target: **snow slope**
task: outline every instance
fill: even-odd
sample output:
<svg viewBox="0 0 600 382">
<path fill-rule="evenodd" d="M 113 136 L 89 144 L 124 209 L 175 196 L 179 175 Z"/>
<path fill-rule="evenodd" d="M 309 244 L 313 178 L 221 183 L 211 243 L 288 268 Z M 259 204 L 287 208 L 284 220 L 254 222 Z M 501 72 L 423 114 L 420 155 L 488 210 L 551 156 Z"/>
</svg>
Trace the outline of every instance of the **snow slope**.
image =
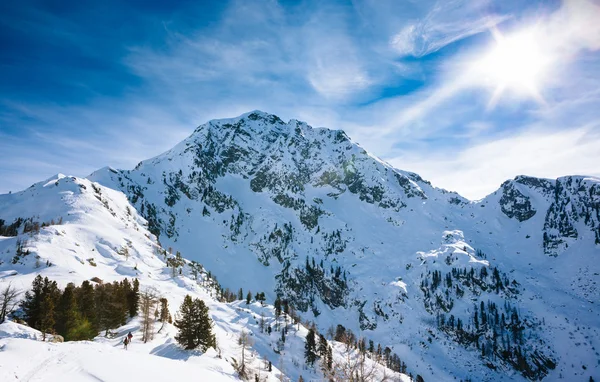
<svg viewBox="0 0 600 382">
<path fill-rule="evenodd" d="M 21 290 L 27 290 L 37 273 L 57 281 L 62 288 L 70 281 L 77 284 L 97 277 L 105 282 L 120 281 L 125 277 L 138 279 L 142 288 L 153 287 L 168 299 L 171 311 L 175 312 L 187 294 L 203 299 L 210 310 L 219 351 L 210 350 L 205 353 L 183 351 L 174 340 L 176 329 L 168 324 L 149 343 L 141 344 L 138 332 L 140 326 L 137 318 L 114 331 L 114 335 L 107 338 L 100 336 L 93 341 L 54 344 L 40 342 L 41 334 L 33 329 L 10 322 L 0 325 L 0 380 L 56 380 L 59 376 L 66 380 L 121 380 L 125 378 L 156 380 L 169 380 L 193 376 L 212 381 L 238 380 L 231 359 L 239 359 L 240 351 L 237 340 L 242 331 L 248 332 L 255 344 L 250 353 L 249 367 L 265 381 L 276 381 L 282 372 L 285 377 L 296 381 L 301 374 L 320 378 L 320 371 L 305 370 L 303 353 L 306 330 L 302 325 L 291 327 L 282 353 L 277 354 L 279 333 L 275 331 L 270 335 L 260 330 L 258 317 L 262 315 L 267 324 L 272 324 L 274 318 L 273 307 L 269 305 L 219 302 L 215 297 L 214 281 L 208 278 L 205 272 L 194 278 L 187 263 L 180 274 L 173 277 L 155 237 L 146 228 L 147 223 L 129 203 L 124 194 L 84 179 L 58 175 L 18 193 L 0 196 L 0 217 L 8 223 L 20 217 L 29 221 L 50 224 L 35 230 L 24 229 L 27 221 L 21 224 L 17 237 L 0 237 L 0 289 L 10 283 Z M 133 343 L 126 352 L 121 345 L 124 335 L 130 331 L 136 333 Z M 387 370 L 387 374 L 408 382 L 408 377 Z M 272 361 L 272 372 L 267 372 L 265 364 Z M 378 374 L 385 369 L 377 363 Z M 340 358 L 341 354 L 335 352 L 333 357 Z M 17 256 L 20 241 L 21 254 Z M 122 249 L 127 248 L 127 257 Z"/>
<path fill-rule="evenodd" d="M 457 194 L 438 189 L 414 173 L 395 169 L 363 150 L 342 131 L 311 127 L 294 119 L 286 123 L 272 114 L 256 111 L 234 118 L 211 121 L 198 127 L 191 136 L 166 153 L 140 163 L 134 170 L 101 169 L 88 177 L 110 188 L 122 190 L 164 245 L 176 249 L 213 271 L 225 287 L 264 290 L 271 302 L 279 294 L 291 300 L 306 319 L 314 320 L 322 331 L 339 323 L 373 340 L 392 347 L 408 365 L 428 379 L 474 378 L 481 380 L 522 380 L 512 361 L 500 360 L 497 353 L 481 357 L 480 344 L 472 340 L 465 343 L 452 331 L 439 326 L 440 315 L 453 316 L 475 331 L 474 310 L 482 304 L 495 303 L 509 318 L 515 310 L 523 321 L 522 348 L 529 352 L 528 361 L 533 365 L 539 352 L 558 366 L 540 371 L 549 381 L 565 375 L 575 379 L 598 374 L 598 356 L 600 315 L 598 282 L 600 273 L 600 179 L 574 175 L 553 180 L 521 176 L 504 183 L 499 190 L 480 201 L 471 202 Z M 475 284 L 459 275 L 452 276 L 453 287 L 433 288 L 435 271 L 445 277 L 459 267 L 479 276 L 485 267 L 487 276 Z M 489 347 L 497 333 L 477 328 L 476 336 Z M 503 286 L 501 290 L 491 287 L 494 268 Z"/>
<path fill-rule="evenodd" d="M 3 356 L 0 365 L 0 380 L 41 381 L 100 381 L 147 380 L 162 381 L 187 379 L 192 375 L 202 380 L 219 382 L 236 381 L 232 367 L 222 362 L 215 362 L 215 358 L 203 357 L 193 357 L 193 362 L 183 362 L 175 358 L 156 356 L 147 352 L 144 345 L 132 345 L 128 351 L 124 351 L 118 340 L 104 343 L 84 341 L 61 343 L 42 342 L 32 338 L 42 338 L 40 333 L 33 329 L 9 322 L 0 325 L 0 347 Z M 31 338 L 22 338 L 23 334 Z"/>
</svg>

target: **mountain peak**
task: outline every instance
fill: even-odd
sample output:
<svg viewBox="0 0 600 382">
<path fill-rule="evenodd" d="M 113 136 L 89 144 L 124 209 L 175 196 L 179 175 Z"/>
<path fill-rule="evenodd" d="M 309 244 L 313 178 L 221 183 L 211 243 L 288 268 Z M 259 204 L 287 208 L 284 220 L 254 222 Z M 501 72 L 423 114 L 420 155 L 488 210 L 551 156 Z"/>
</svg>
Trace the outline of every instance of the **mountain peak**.
<svg viewBox="0 0 600 382">
<path fill-rule="evenodd" d="M 266 112 L 259 110 L 254 110 L 243 114 L 238 117 L 240 119 L 259 120 L 263 120 L 268 121 L 273 124 L 278 122 L 280 123 L 284 123 L 277 115 Z"/>
</svg>

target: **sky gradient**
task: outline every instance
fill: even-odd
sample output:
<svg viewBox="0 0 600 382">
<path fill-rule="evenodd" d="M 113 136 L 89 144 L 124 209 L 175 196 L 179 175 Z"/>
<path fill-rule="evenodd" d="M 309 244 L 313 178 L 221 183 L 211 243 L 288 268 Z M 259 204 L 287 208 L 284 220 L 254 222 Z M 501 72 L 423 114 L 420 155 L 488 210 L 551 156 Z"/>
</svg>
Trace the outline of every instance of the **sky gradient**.
<svg viewBox="0 0 600 382">
<path fill-rule="evenodd" d="M 600 4 L 592 1 L 407 1 L 385 0 L 343 1 L 148 1 L 42 1 L 0 2 L 0 193 L 21 190 L 58 172 L 83 177 L 103 166 L 131 169 L 140 161 L 165 152 L 209 119 L 231 117 L 256 109 L 326 127 L 345 130 L 355 142 L 400 169 L 416 172 L 436 185 L 476 200 L 493 191 L 505 180 L 520 174 L 553 178 L 565 175 L 600 175 Z M 519 47 L 530 38 L 531 44 L 499 58 L 494 55 L 502 40 Z"/>
</svg>

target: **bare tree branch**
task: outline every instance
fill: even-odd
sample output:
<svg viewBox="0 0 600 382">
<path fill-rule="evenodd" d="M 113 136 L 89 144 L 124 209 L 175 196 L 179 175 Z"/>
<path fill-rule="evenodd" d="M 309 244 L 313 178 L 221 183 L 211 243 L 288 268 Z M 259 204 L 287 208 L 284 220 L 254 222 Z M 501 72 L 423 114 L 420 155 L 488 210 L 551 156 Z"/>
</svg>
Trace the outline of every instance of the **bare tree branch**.
<svg viewBox="0 0 600 382">
<path fill-rule="evenodd" d="M 13 287 L 10 282 L 7 287 L 0 291 L 0 323 L 3 323 L 7 316 L 13 313 L 17 306 L 18 302 L 18 296 L 22 293 Z"/>
</svg>

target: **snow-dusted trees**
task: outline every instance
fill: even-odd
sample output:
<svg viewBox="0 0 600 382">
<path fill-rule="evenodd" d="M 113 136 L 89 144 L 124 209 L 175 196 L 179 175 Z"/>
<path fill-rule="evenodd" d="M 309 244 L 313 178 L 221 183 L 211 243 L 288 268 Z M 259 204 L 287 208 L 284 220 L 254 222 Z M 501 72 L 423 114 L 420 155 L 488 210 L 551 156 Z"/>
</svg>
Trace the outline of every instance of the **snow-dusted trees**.
<svg viewBox="0 0 600 382">
<path fill-rule="evenodd" d="M 312 328 L 310 328 L 306 337 L 305 342 L 305 360 L 308 365 L 312 366 L 316 360 L 317 356 L 317 350 L 315 330 Z"/>
<path fill-rule="evenodd" d="M 264 307 L 264 302 L 266 301 L 266 297 L 264 292 L 257 292 L 255 296 L 255 300 L 258 302 L 260 302 Z"/>
<path fill-rule="evenodd" d="M 282 305 L 281 300 L 279 296 L 277 296 L 274 303 L 275 316 L 276 320 L 276 330 L 278 330 L 279 326 L 279 317 L 281 316 L 282 312 Z"/>
<path fill-rule="evenodd" d="M 169 257 L 166 262 L 168 267 L 170 267 L 172 271 L 172 276 L 175 277 L 179 274 L 181 273 L 181 269 L 185 264 L 185 262 L 182 257 L 180 252 L 178 251 L 177 250 L 175 257 Z"/>
<path fill-rule="evenodd" d="M 16 307 L 18 302 L 19 291 L 9 283 L 7 286 L 0 291 L 0 323 L 4 322 L 5 318 L 9 315 L 12 314 Z"/>
<path fill-rule="evenodd" d="M 190 271 L 190 272 L 193 277 L 195 281 L 198 281 L 199 277 L 202 273 L 204 269 L 202 265 L 194 261 L 192 261 L 188 264 Z"/>
<path fill-rule="evenodd" d="M 208 314 L 208 308 L 202 300 L 197 298 L 193 300 L 191 296 L 186 295 L 180 309 L 181 318 L 175 321 L 175 326 L 180 330 L 175 338 L 180 345 L 184 346 L 185 349 L 190 350 L 199 347 L 204 351 L 211 347 L 216 348 L 216 339 L 212 331 L 212 321 Z"/>
</svg>

